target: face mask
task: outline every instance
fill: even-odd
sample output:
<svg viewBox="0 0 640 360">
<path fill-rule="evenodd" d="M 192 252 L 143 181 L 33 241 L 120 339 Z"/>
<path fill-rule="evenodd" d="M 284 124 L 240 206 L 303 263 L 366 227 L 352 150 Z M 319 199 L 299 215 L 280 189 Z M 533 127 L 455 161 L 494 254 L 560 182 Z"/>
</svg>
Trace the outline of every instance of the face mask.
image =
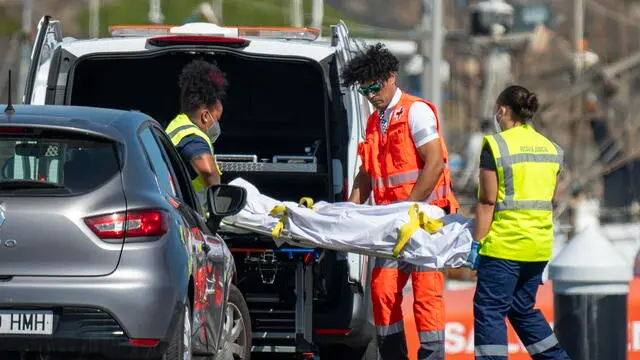
<svg viewBox="0 0 640 360">
<path fill-rule="evenodd" d="M 500 112 L 496 112 L 494 115 L 493 123 L 495 128 L 496 133 L 500 133 L 502 130 L 499 123 L 498 113 Z"/>
<path fill-rule="evenodd" d="M 213 125 L 208 128 L 207 130 L 207 134 L 209 137 L 212 143 L 216 143 L 215 142 L 220 135 L 221 133 L 221 129 L 218 121 L 214 121 Z"/>
</svg>

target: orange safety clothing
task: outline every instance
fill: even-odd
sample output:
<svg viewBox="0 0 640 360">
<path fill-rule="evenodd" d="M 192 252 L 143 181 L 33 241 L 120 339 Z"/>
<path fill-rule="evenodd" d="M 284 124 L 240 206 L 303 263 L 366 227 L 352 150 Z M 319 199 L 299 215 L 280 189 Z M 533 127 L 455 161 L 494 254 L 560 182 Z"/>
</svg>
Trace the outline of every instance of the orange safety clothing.
<svg viewBox="0 0 640 360">
<path fill-rule="evenodd" d="M 414 299 L 413 311 L 420 344 L 418 359 L 444 359 L 445 306 L 443 297 L 444 289 L 444 274 L 439 271 L 429 270 L 400 261 L 383 259 L 376 259 L 376 263 L 372 273 L 372 305 L 378 340 L 379 349 L 382 360 L 393 359 L 407 359 L 407 352 L 402 309 L 403 295 L 403 289 L 411 276 Z"/>
<path fill-rule="evenodd" d="M 401 306 L 403 298 L 403 290 L 410 276 L 412 280 L 414 299 L 414 315 L 421 345 L 418 354 L 418 359 L 444 359 L 444 276 L 442 272 L 414 266 L 405 262 L 386 259 L 376 259 L 371 282 L 373 314 L 377 333 L 379 350 L 382 360 L 408 359 Z M 457 213 L 459 205 L 452 191 L 450 170 L 448 164 L 448 152 L 440 128 L 437 110 L 433 104 L 414 96 L 402 93 L 400 99 L 391 112 L 387 130 L 383 133 L 380 126 L 380 115 L 375 111 L 368 119 L 365 141 L 359 144 L 358 150 L 364 169 L 371 178 L 375 202 L 380 205 L 407 200 L 417 181 L 418 176 L 424 167 L 424 163 L 415 145 L 409 124 L 409 113 L 412 105 L 419 101 L 428 105 L 435 115 L 442 155 L 445 167 L 433 191 L 425 202 L 438 206 L 450 213 Z"/>
<path fill-rule="evenodd" d="M 376 204 L 387 204 L 399 201 L 405 201 L 409 196 L 424 166 L 424 162 L 414 144 L 409 125 L 409 110 L 414 103 L 420 101 L 428 105 L 435 114 L 442 155 L 445 167 L 432 193 L 425 201 L 444 209 L 449 213 L 456 213 L 459 208 L 459 204 L 454 195 L 452 189 L 450 169 L 448 165 L 448 152 L 441 130 L 436 107 L 427 101 L 403 92 L 398 102 L 391 113 L 387 131 L 383 134 L 380 128 L 380 118 L 378 112 L 374 112 L 368 119 L 365 140 L 359 144 L 358 153 L 361 158 L 364 169 L 371 178 L 374 197 Z"/>
</svg>

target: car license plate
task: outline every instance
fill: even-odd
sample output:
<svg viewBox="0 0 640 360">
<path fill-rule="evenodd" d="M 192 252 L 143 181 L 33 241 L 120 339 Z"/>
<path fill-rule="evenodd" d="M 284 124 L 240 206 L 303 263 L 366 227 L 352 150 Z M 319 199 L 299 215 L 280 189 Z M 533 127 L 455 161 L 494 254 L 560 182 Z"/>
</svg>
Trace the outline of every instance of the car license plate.
<svg viewBox="0 0 640 360">
<path fill-rule="evenodd" d="M 0 334 L 36 335 L 51 335 L 53 331 L 53 312 L 49 311 L 28 311 L 0 310 Z"/>
</svg>

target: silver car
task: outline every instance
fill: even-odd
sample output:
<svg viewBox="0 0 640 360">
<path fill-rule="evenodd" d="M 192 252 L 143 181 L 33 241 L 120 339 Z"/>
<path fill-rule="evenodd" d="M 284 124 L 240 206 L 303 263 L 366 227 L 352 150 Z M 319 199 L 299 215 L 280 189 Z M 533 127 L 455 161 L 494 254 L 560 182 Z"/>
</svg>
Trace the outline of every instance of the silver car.
<svg viewBox="0 0 640 360">
<path fill-rule="evenodd" d="M 191 185 L 187 169 L 159 124 L 144 113 L 84 107 L 48 106 L 18 106 L 0 114 L 0 359 L 36 357 L 40 359 L 73 358 L 72 353 L 90 358 L 97 356 L 122 359 L 135 358 L 186 360 L 193 355 L 211 359 L 249 359 L 251 344 L 249 312 L 242 295 L 234 284 L 235 268 L 233 257 L 223 240 L 215 232 L 222 217 L 237 213 L 244 204 L 246 195 L 243 188 L 222 185 L 209 189 L 207 209 L 210 215 L 207 221 Z"/>
</svg>

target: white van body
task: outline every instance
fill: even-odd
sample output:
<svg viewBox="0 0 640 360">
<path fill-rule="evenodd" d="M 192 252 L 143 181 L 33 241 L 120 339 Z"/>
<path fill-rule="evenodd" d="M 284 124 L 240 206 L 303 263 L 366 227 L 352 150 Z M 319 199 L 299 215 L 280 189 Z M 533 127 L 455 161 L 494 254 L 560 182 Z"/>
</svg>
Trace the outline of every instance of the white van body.
<svg viewBox="0 0 640 360">
<path fill-rule="evenodd" d="M 357 146 L 363 137 L 371 107 L 355 90 L 342 88 L 339 79 L 340 71 L 357 50 L 358 44 L 350 39 L 344 22 L 333 26 L 330 41 L 314 40 L 313 33 L 287 30 L 244 31 L 240 28 L 222 28 L 212 24 L 190 24 L 168 31 L 164 29 L 118 29 L 120 36 L 83 40 L 62 37 L 60 23 L 46 16 L 40 22 L 23 99 L 24 103 L 96 106 L 141 111 L 151 116 L 165 126 L 179 112 L 177 79 L 180 69 L 192 58 L 214 59 L 228 78 L 230 85 L 221 122 L 222 135 L 214 147 L 217 156 L 241 157 L 255 168 L 272 159 L 292 158 L 299 155 L 313 158 L 318 170 L 312 173 L 245 172 L 248 165 L 235 162 L 221 165 L 226 174 L 246 177 L 268 195 L 281 200 L 296 200 L 306 195 L 318 200 L 343 201 L 349 193 L 359 166 Z M 336 253 L 328 255 L 320 262 L 317 279 L 319 297 L 326 297 L 314 304 L 315 342 L 321 346 L 346 345 L 356 351 L 350 358 L 361 355 L 374 337 L 368 281 L 373 261 L 359 254 Z M 260 296 L 245 293 L 254 323 L 254 351 L 287 351 L 288 330 L 261 329 L 256 323 L 264 320 Z M 184 42 L 164 42 L 168 36 L 184 35 Z M 236 43 L 224 43 L 221 38 L 238 39 Z M 240 268 L 243 259 L 235 259 Z M 291 280 L 284 277 L 274 282 Z"/>
</svg>

